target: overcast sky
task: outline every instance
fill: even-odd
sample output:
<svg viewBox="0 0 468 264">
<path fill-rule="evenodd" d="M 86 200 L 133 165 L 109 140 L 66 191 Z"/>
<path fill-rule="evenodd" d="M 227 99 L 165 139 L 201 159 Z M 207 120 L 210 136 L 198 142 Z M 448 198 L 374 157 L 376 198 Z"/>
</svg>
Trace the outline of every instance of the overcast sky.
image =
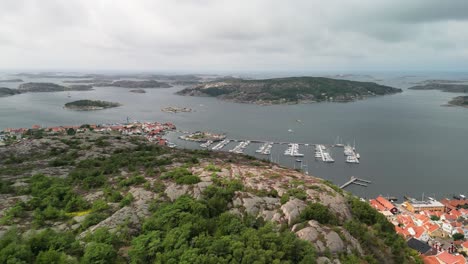
<svg viewBox="0 0 468 264">
<path fill-rule="evenodd" d="M 168 0 L 164 1 L 152 0 L 0 0 L 0 69 L 69 70 L 192 71 L 196 72 L 253 70 L 262 71 L 379 70 L 437 70 L 460 71 L 468 69 L 468 0 L 339 0 L 269 0 Z"/>
</svg>

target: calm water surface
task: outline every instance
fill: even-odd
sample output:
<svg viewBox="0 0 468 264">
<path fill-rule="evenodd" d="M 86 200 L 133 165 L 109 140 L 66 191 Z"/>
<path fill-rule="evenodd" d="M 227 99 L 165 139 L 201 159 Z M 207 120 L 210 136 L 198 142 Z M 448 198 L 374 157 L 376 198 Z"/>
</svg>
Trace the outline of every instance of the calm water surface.
<svg viewBox="0 0 468 264">
<path fill-rule="evenodd" d="M 305 162 L 308 166 L 309 174 L 331 180 L 337 184 L 344 183 L 352 175 L 373 181 L 369 187 L 350 186 L 348 190 L 363 197 L 372 197 L 380 194 L 398 196 L 409 195 L 419 197 L 423 194 L 437 197 L 468 192 L 468 108 L 441 107 L 457 94 L 434 91 L 414 91 L 405 89 L 418 81 L 428 79 L 445 79 L 468 80 L 468 74 L 454 74 L 432 73 L 405 77 L 401 74 L 381 74 L 373 77 L 365 76 L 347 77 L 359 80 L 370 80 L 404 89 L 404 93 L 349 103 L 325 103 L 294 105 L 260 106 L 225 102 L 213 98 L 187 97 L 173 95 L 183 87 L 164 89 L 146 89 L 146 94 L 129 93 L 129 89 L 112 87 L 96 88 L 92 91 L 72 92 L 69 99 L 66 92 L 52 93 L 32 93 L 0 98 L 0 129 L 11 127 L 29 127 L 36 123 L 44 126 L 59 125 L 74 125 L 86 123 L 100 123 L 123 122 L 127 116 L 134 120 L 172 122 L 181 130 L 193 131 L 204 130 L 227 133 L 229 138 L 310 143 L 333 144 L 337 136 L 350 143 L 356 141 L 356 147 L 361 156 L 361 163 L 357 165 L 345 164 L 342 149 L 333 149 L 334 165 L 314 161 L 311 147 L 301 147 L 300 151 L 306 154 Z M 79 112 L 62 109 L 65 103 L 80 99 L 93 99 L 120 102 L 122 107 L 93 112 Z M 272 158 L 287 166 L 294 167 L 295 159 L 281 155 L 286 146 L 274 145 Z M 194 108 L 195 112 L 174 114 L 164 113 L 159 110 L 167 106 L 182 106 Z M 18 84 L 0 82 L 0 86 L 15 88 Z M 245 152 L 253 154 L 258 145 L 252 144 Z M 177 142 L 180 146 L 191 147 L 196 145 L 186 142 Z M 43 79 L 33 80 L 22 78 L 26 81 L 58 81 Z M 175 142 L 178 135 L 169 135 Z M 292 129 L 295 133 L 288 133 L 288 129 Z"/>
</svg>

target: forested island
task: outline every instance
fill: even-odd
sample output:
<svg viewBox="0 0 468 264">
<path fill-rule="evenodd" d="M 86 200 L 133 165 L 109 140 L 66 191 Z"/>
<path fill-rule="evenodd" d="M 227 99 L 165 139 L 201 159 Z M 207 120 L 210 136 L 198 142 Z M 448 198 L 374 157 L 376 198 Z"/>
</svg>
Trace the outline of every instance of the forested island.
<svg viewBox="0 0 468 264">
<path fill-rule="evenodd" d="M 21 92 L 16 89 L 12 89 L 4 87 L 0 87 L 0 97 L 9 96 L 21 93 Z"/>
<path fill-rule="evenodd" d="M 375 96 L 399 93 L 403 90 L 370 82 L 362 82 L 346 80 L 342 80 L 320 77 L 290 77 L 288 78 L 280 78 L 260 80 L 251 80 L 237 79 L 233 78 L 201 84 L 178 92 L 179 95 L 200 96 L 209 96 L 216 97 L 223 100 L 227 100 L 244 103 L 267 104 L 297 103 L 326 101 L 337 102 L 348 102 Z"/>
<path fill-rule="evenodd" d="M 25 83 L 21 84 L 18 88 L 18 92 L 19 91 L 23 93 L 28 92 L 51 92 L 72 91 L 85 91 L 92 90 L 93 87 L 90 85 L 75 85 L 65 86 L 53 83 L 43 82 L 27 82 L 29 83 Z"/>
<path fill-rule="evenodd" d="M 114 87 L 131 88 L 168 88 L 173 87 L 167 83 L 153 80 L 141 80 L 136 81 L 130 80 L 117 80 L 119 81 L 107 82 L 97 82 L 93 83 L 93 86 L 100 87 L 105 87 L 110 86 Z"/>
<path fill-rule="evenodd" d="M 433 82 L 423 85 L 419 85 L 408 88 L 408 89 L 415 90 L 439 90 L 444 92 L 463 93 L 468 93 L 468 84 L 462 84 L 444 83 L 440 83 Z"/>
<path fill-rule="evenodd" d="M 0 83 L 10 83 L 23 82 L 23 80 L 21 79 L 0 79 Z"/>
<path fill-rule="evenodd" d="M 133 89 L 128 92 L 137 93 L 145 93 L 147 92 L 143 89 Z"/>
<path fill-rule="evenodd" d="M 31 130 L 24 134 L 27 139 L 0 148 L 0 193 L 2 200 L 0 207 L 0 263 L 262 263 L 422 263 L 418 256 L 394 230 L 394 225 L 369 205 L 327 181 L 270 163 L 242 155 L 195 150 L 172 149 L 149 142 L 143 137 L 131 137 L 116 133 L 104 135 L 90 131 L 78 133 L 69 129 L 64 135 L 48 135 L 42 130 Z"/>
<path fill-rule="evenodd" d="M 468 96 L 459 96 L 454 98 L 447 104 L 454 106 L 459 106 L 468 108 Z"/>
<path fill-rule="evenodd" d="M 99 110 L 121 106 L 121 104 L 113 102 L 102 101 L 98 100 L 79 100 L 74 102 L 66 103 L 64 106 L 65 108 L 75 110 L 84 111 Z"/>
</svg>

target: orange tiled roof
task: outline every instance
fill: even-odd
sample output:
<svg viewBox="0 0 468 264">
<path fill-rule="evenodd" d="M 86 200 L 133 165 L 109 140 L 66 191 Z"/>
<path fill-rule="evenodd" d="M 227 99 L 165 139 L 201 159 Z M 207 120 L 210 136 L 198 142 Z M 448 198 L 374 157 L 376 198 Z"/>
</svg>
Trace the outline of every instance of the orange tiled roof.
<svg viewBox="0 0 468 264">
<path fill-rule="evenodd" d="M 423 224 L 429 221 L 430 220 L 426 215 L 420 214 L 416 214 L 415 217 L 416 219 L 420 220 Z"/>
<path fill-rule="evenodd" d="M 423 227 L 430 233 L 431 233 L 439 229 L 439 226 L 437 224 L 429 223 L 425 223 Z"/>
<path fill-rule="evenodd" d="M 424 256 L 422 257 L 424 264 L 440 264 L 440 263 L 435 256 Z"/>
<path fill-rule="evenodd" d="M 468 249 L 468 241 L 466 241 L 460 245 L 466 249 Z"/>
<path fill-rule="evenodd" d="M 378 210 L 379 211 L 385 211 L 385 207 L 378 202 L 377 200 L 373 199 L 371 199 L 370 202 L 371 206 Z"/>
<path fill-rule="evenodd" d="M 436 258 L 443 263 L 448 264 L 462 264 L 466 263 L 466 262 L 465 258 L 461 255 L 453 255 L 449 253 L 446 251 L 444 251 L 437 255 Z"/>
<path fill-rule="evenodd" d="M 376 199 L 378 202 L 388 210 L 390 210 L 395 207 L 393 204 L 386 199 L 381 196 L 378 196 Z"/>
</svg>

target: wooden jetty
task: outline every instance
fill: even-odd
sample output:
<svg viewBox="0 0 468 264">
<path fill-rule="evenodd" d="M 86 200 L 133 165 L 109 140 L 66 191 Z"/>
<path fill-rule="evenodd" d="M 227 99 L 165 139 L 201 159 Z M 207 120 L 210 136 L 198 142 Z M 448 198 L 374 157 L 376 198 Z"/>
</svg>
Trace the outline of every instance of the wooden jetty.
<svg viewBox="0 0 468 264">
<path fill-rule="evenodd" d="M 351 176 L 350 180 L 339 187 L 342 189 L 343 189 L 352 184 L 354 184 L 366 187 L 372 182 L 367 180 L 362 179 L 352 176 Z"/>
</svg>

